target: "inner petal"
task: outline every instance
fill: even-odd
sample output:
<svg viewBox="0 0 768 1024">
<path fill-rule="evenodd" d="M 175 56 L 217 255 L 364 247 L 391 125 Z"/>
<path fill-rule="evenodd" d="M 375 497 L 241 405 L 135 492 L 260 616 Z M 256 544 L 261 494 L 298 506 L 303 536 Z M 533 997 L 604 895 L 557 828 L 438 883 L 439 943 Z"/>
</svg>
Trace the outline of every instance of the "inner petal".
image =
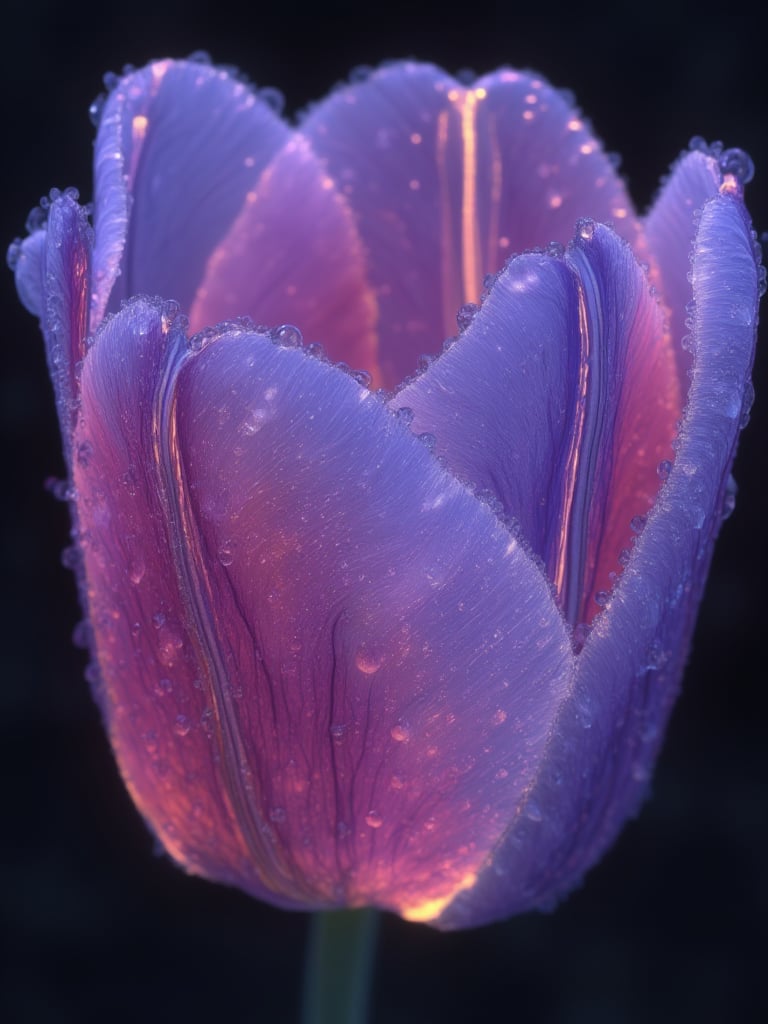
<svg viewBox="0 0 768 1024">
<path fill-rule="evenodd" d="M 554 585 L 562 611 L 571 624 L 589 623 L 606 601 L 635 534 L 640 531 L 673 455 L 671 444 L 681 405 L 674 359 L 658 306 L 628 245 L 610 229 L 584 220 L 565 255 L 527 254 L 509 262 L 463 336 L 421 375 L 392 399 L 393 406 L 412 410 L 414 432 L 434 434 L 437 452 L 456 474 L 495 498 L 504 514 L 518 522 L 523 537 L 543 562 Z"/>
<path fill-rule="evenodd" d="M 303 138 L 294 136 L 265 168 L 253 188 L 246 193 L 241 211 L 227 234 L 210 255 L 190 312 L 190 327 L 195 331 L 237 315 L 249 314 L 257 323 L 273 325 L 289 321 L 299 327 L 306 342 L 321 342 L 332 359 L 344 361 L 354 368 L 366 368 L 375 387 L 382 383 L 378 363 L 374 325 L 377 306 L 364 278 L 364 256 L 349 209 Z"/>
<path fill-rule="evenodd" d="M 313 110 L 300 126 L 352 207 L 367 252 L 369 277 L 379 303 L 379 352 L 384 381 L 391 387 L 413 372 L 420 352 L 434 353 L 442 340 L 456 333 L 456 311 L 463 305 L 479 301 L 486 275 L 498 271 L 510 254 L 554 241 L 566 243 L 579 216 L 615 221 L 621 234 L 640 247 L 639 227 L 629 199 L 612 165 L 570 102 L 545 82 L 529 74 L 505 70 L 489 75 L 467 88 L 434 66 L 405 63 L 380 69 L 363 82 L 338 91 Z"/>
</svg>

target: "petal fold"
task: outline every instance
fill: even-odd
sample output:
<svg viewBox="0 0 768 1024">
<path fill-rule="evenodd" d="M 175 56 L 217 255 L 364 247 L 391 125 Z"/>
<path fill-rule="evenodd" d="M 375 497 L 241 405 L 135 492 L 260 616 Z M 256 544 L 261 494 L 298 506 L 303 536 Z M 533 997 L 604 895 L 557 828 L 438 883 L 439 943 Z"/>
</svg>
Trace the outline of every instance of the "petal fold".
<svg viewBox="0 0 768 1024">
<path fill-rule="evenodd" d="M 594 597 L 608 592 L 621 567 L 620 554 L 631 543 L 633 517 L 646 515 L 659 488 L 658 464 L 673 457 L 671 444 L 681 408 L 674 363 L 657 304 L 628 245 L 607 227 L 584 221 L 566 254 L 530 253 L 510 261 L 463 335 L 421 375 L 392 398 L 392 406 L 412 409 L 414 432 L 434 434 L 437 450 L 451 470 L 481 493 L 489 493 L 519 526 L 520 534 L 544 563 L 571 625 L 590 621 L 599 609 Z"/>
</svg>

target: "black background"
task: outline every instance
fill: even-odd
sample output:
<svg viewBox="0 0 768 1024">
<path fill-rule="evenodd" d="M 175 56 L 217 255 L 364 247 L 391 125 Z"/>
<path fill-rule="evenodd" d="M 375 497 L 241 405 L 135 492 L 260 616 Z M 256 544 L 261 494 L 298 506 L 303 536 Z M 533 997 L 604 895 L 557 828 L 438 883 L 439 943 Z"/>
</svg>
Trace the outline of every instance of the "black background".
<svg viewBox="0 0 768 1024">
<path fill-rule="evenodd" d="M 67 513 L 42 487 L 45 477 L 62 472 L 58 435 L 36 322 L 15 301 L 10 273 L 0 277 L 3 343 L 0 379 L 5 488 L 2 503 L 3 628 L 0 703 L 2 866 L 0 913 L 7 946 L 0 960 L 0 1017 L 9 1022 L 159 1021 L 294 1022 L 307 917 L 275 911 L 236 892 L 186 877 L 152 849 L 152 841 L 121 786 L 83 675 L 84 655 L 69 643 L 78 614 L 72 578 L 58 560 L 67 539 Z M 767 496 L 763 470 L 768 433 L 765 351 L 756 367 L 757 403 L 735 467 L 740 489 L 736 512 L 722 534 L 684 688 L 656 775 L 651 800 L 579 891 L 552 915 L 529 915 L 473 932 L 445 935 L 389 917 L 383 923 L 374 995 L 374 1024 L 482 1020 L 538 1024 L 758 1021 L 764 1008 L 767 842 L 764 671 Z M 355 65 L 408 55 L 483 72 L 503 63 L 536 68 L 557 85 L 571 88 L 609 149 L 619 151 L 634 199 L 645 210 L 661 174 L 694 133 L 748 149 L 758 168 L 747 198 L 758 230 L 768 229 L 768 146 L 764 38 L 735 4 L 711 11 L 669 3 L 646 5 L 469 3 L 458 9 L 377 2 L 367 7 L 335 0 L 304 6 L 273 0 L 268 4 L 124 2 L 71 4 L 52 0 L 11 5 L 5 20 L 1 79 L 4 180 L 1 243 L 22 232 L 26 211 L 52 186 L 76 185 L 89 198 L 92 127 L 86 114 L 105 70 L 204 48 L 218 61 L 238 65 L 261 85 L 280 86 L 292 112 L 323 93 Z"/>
</svg>

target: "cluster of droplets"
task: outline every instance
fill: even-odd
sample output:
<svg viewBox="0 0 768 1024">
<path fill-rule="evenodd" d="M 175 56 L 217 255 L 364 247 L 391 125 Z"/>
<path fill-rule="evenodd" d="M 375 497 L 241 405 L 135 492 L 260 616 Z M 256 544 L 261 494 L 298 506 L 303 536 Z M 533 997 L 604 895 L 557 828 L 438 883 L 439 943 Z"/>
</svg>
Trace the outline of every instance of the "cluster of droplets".
<svg viewBox="0 0 768 1024">
<path fill-rule="evenodd" d="M 709 144 L 702 136 L 694 136 L 689 143 L 689 151 L 701 152 L 717 161 L 723 175 L 732 175 L 741 185 L 745 185 L 753 179 L 755 170 L 753 161 L 746 152 L 738 148 L 724 148 L 722 141 L 715 141 Z"/>
</svg>

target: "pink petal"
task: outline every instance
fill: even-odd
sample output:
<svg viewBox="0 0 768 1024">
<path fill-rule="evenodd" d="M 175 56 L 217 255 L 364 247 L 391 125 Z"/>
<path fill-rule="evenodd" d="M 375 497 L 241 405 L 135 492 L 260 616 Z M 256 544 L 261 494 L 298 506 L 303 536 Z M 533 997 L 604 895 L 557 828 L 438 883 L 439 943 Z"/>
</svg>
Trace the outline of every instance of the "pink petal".
<svg viewBox="0 0 768 1024">
<path fill-rule="evenodd" d="M 249 314 L 257 323 L 276 325 L 287 321 L 298 326 L 307 342 L 321 342 L 330 358 L 370 372 L 375 386 L 380 386 L 374 328 L 377 306 L 364 278 L 364 257 L 350 211 L 304 140 L 298 137 L 288 142 L 263 170 L 228 233 L 210 256 L 190 314 L 191 329 L 197 330 L 235 315 Z"/>
</svg>

